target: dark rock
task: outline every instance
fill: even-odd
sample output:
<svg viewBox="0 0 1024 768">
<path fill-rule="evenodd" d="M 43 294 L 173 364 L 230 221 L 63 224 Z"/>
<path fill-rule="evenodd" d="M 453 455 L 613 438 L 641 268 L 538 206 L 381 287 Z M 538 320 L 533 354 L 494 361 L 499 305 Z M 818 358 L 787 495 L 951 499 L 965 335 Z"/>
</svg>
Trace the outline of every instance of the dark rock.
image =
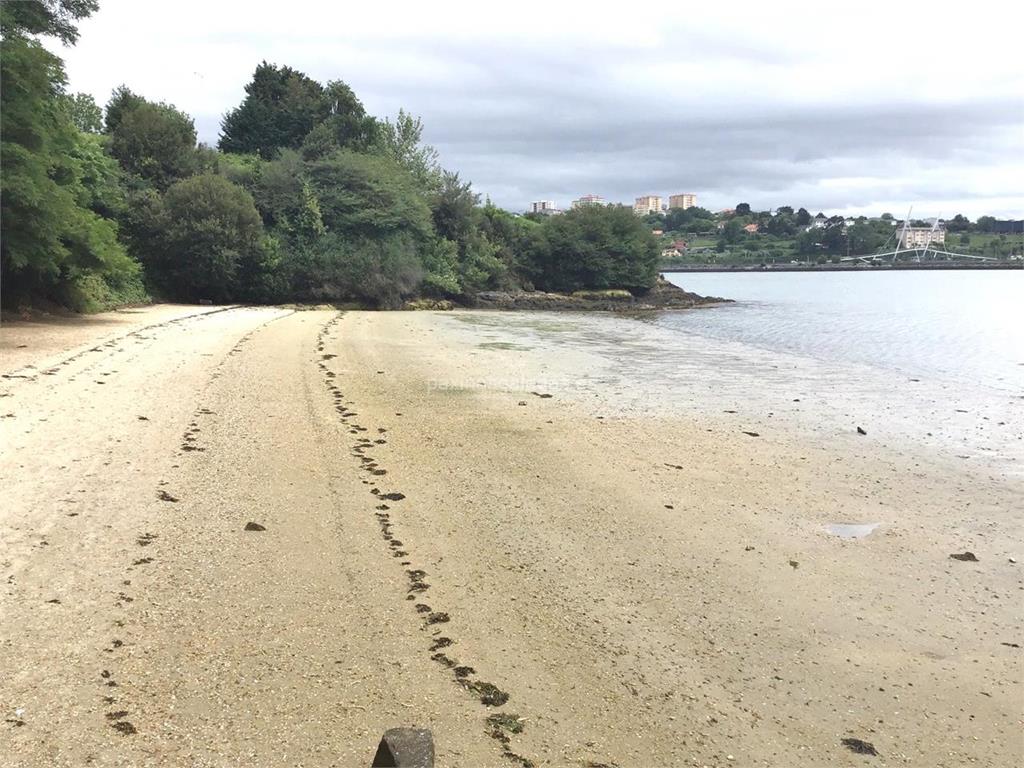
<svg viewBox="0 0 1024 768">
<path fill-rule="evenodd" d="M 874 746 L 870 743 L 857 738 L 842 738 L 841 743 L 854 753 L 875 756 L 879 754 Z"/>
<path fill-rule="evenodd" d="M 256 532 L 260 532 L 266 530 L 265 526 L 255 522 L 248 522 L 244 528 L 245 531 Z"/>
<path fill-rule="evenodd" d="M 857 429 L 857 433 L 860 435 L 866 435 L 867 433 L 862 427 L 858 426 Z"/>
<path fill-rule="evenodd" d="M 690 308 L 705 304 L 725 302 L 729 300 L 713 297 L 706 297 L 685 291 L 659 276 L 654 286 L 644 294 L 633 294 L 626 291 L 579 291 L 573 294 L 548 293 L 540 291 L 525 291 L 507 292 L 489 291 L 476 294 L 472 302 L 476 307 L 508 310 L 587 311 L 643 311 Z"/>
<path fill-rule="evenodd" d="M 427 729 L 407 728 L 395 728 L 386 731 L 378 746 L 371 768 L 434 768 L 434 744 L 431 732 Z"/>
<path fill-rule="evenodd" d="M 978 559 L 972 552 L 966 551 L 967 552 L 950 554 L 949 558 L 956 560 L 966 562 L 978 562 Z"/>
<path fill-rule="evenodd" d="M 751 431 L 743 431 L 743 434 L 747 435 L 751 437 L 760 437 L 759 433 Z"/>
</svg>

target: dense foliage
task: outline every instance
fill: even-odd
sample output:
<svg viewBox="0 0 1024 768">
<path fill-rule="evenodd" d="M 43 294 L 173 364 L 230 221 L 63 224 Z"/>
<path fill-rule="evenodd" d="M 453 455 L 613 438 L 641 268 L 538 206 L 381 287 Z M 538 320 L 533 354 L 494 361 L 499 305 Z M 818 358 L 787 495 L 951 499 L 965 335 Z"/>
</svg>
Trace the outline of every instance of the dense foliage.
<svg viewBox="0 0 1024 768">
<path fill-rule="evenodd" d="M 81 309 L 94 309 L 144 297 L 139 268 L 118 237 L 118 227 L 112 217 L 120 207 L 117 163 L 106 154 L 98 137 L 81 131 L 74 122 L 74 102 L 63 94 L 65 79 L 62 62 L 27 33 L 47 33 L 72 41 L 75 35 L 70 20 L 87 14 L 94 4 L 70 0 L 63 2 L 24 2 L 3 4 L 1 16 L 3 40 L 0 61 L 0 115 L 2 134 L 0 181 L 2 227 L 0 257 L 5 299 L 32 292 Z"/>
<path fill-rule="evenodd" d="M 340 80 L 322 84 L 293 68 L 262 62 L 256 69 L 241 104 L 224 115 L 218 151 L 198 144 L 193 120 L 172 105 L 148 100 L 123 84 L 114 90 L 103 114 L 89 95 L 65 93 L 63 64 L 32 37 L 51 34 L 70 44 L 78 37 L 74 23 L 96 9 L 95 0 L 27 0 L 3 5 L 3 260 L 5 305 L 45 298 L 87 309 L 144 298 L 144 286 L 155 296 L 190 301 L 313 301 L 355 299 L 379 306 L 396 306 L 410 296 L 464 297 L 482 290 L 531 286 L 562 290 L 590 287 L 625 287 L 642 292 L 653 284 L 656 243 L 648 228 L 624 209 L 596 209 L 541 223 L 521 219 L 482 201 L 467 182 L 440 167 L 436 150 L 422 142 L 423 123 L 402 110 L 394 121 L 371 117 L 351 89 Z"/>
<path fill-rule="evenodd" d="M 624 288 L 638 292 L 648 289 L 656 280 L 659 250 L 647 226 L 626 207 L 601 208 L 589 206 L 573 210 L 561 216 L 553 217 L 530 238 L 528 249 L 530 266 L 536 285 L 542 289 L 556 291 L 573 291 L 585 288 Z"/>
</svg>

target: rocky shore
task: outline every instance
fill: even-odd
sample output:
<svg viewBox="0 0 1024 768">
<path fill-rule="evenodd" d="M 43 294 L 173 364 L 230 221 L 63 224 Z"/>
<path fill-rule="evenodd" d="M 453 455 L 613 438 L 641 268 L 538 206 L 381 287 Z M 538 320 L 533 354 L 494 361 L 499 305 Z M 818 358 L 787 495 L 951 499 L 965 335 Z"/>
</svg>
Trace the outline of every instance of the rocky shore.
<svg viewBox="0 0 1024 768">
<path fill-rule="evenodd" d="M 724 298 L 703 296 L 682 289 L 659 276 L 658 280 L 654 287 L 644 295 L 637 296 L 625 290 L 580 291 L 570 294 L 529 291 L 503 292 L 493 291 L 476 294 L 473 307 L 483 309 L 568 311 L 645 311 L 675 309 L 687 309 L 699 306 L 722 303 L 732 301 Z"/>
</svg>

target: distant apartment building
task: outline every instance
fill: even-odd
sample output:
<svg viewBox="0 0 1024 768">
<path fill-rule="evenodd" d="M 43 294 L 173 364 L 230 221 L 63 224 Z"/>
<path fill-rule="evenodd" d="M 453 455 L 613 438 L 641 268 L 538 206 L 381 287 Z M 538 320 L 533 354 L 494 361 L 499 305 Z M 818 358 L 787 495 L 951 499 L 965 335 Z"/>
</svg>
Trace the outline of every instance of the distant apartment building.
<svg viewBox="0 0 1024 768">
<path fill-rule="evenodd" d="M 572 208 L 578 208 L 590 206 L 603 206 L 606 204 L 604 200 L 601 196 L 592 194 L 587 194 L 576 200 L 572 201 Z"/>
<path fill-rule="evenodd" d="M 654 195 L 647 195 L 636 198 L 634 203 L 633 210 L 636 215 L 643 216 L 653 213 L 661 213 L 661 197 Z"/>
<path fill-rule="evenodd" d="M 531 203 L 531 212 L 536 214 L 549 215 L 555 215 L 561 213 L 553 201 L 536 201 Z"/>
<path fill-rule="evenodd" d="M 669 198 L 668 209 L 686 209 L 697 206 L 697 195 L 688 193 L 680 193 L 682 194 L 671 195 Z"/>
<path fill-rule="evenodd" d="M 905 248 L 923 248 L 932 245 L 944 245 L 945 241 L 945 230 L 941 228 L 932 229 L 931 227 L 907 227 L 901 234 L 900 247 Z"/>
</svg>

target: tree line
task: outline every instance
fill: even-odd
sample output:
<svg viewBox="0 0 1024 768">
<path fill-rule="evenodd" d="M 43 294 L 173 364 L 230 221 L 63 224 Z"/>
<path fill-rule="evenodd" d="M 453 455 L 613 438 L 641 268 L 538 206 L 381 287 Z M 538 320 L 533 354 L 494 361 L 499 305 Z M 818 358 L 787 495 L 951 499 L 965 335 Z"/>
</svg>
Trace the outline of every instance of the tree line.
<svg viewBox="0 0 1024 768">
<path fill-rule="evenodd" d="M 52 36 L 70 45 L 77 39 L 76 22 L 97 10 L 97 0 L 25 0 L 0 6 L 2 84 L 0 114 L 2 125 L 2 277 L 4 306 L 43 299 L 84 311 L 148 299 L 264 302 L 353 300 L 391 308 L 414 296 L 465 299 L 482 290 L 618 288 L 644 292 L 656 281 L 658 246 L 649 229 L 627 209 L 586 209 L 540 222 L 515 216 L 481 199 L 468 182 L 441 166 L 437 151 L 422 141 L 422 121 L 401 110 L 395 120 L 371 117 L 351 88 L 340 80 L 321 83 L 294 68 L 264 62 L 257 66 L 241 103 L 224 116 L 216 148 L 198 143 L 193 119 L 173 105 L 148 99 L 122 84 L 102 110 L 89 95 L 67 93 L 63 61 L 40 45 L 38 36 Z"/>
<path fill-rule="evenodd" d="M 749 249 L 751 257 L 759 257 L 768 252 L 781 258 L 797 257 L 825 259 L 850 254 L 868 254 L 894 248 L 903 222 L 887 212 L 877 217 L 858 216 L 851 219 L 837 215 L 812 214 L 806 209 L 781 206 L 773 211 L 754 211 L 748 203 L 740 203 L 733 209 L 715 214 L 702 208 L 672 209 L 663 214 L 653 213 L 643 218 L 653 228 L 664 229 L 666 241 L 673 237 L 708 236 L 715 239 L 714 250 L 718 253 L 735 253 L 737 249 Z M 983 255 L 1004 256 L 1020 248 L 1020 236 L 1024 228 L 1024 221 L 1000 220 L 990 216 L 980 216 L 975 223 L 960 214 L 944 221 L 947 244 L 973 251 L 985 251 Z M 932 227 L 933 221 L 912 219 L 906 223 L 914 227 Z M 753 224 L 757 228 L 753 233 L 746 228 Z M 1016 247 L 1011 239 L 1017 233 Z"/>
</svg>

